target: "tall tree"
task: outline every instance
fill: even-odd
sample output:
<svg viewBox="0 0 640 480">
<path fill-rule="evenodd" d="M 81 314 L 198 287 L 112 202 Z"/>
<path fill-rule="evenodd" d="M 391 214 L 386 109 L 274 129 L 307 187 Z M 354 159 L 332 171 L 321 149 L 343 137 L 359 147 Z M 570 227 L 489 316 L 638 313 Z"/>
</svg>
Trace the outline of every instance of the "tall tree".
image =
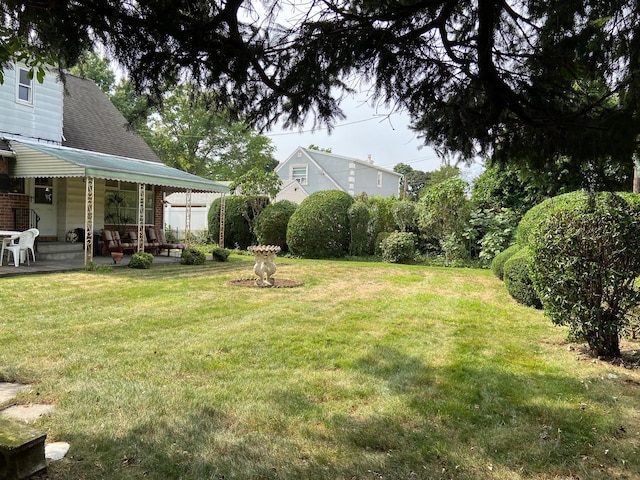
<svg viewBox="0 0 640 480">
<path fill-rule="evenodd" d="M 275 148 L 267 137 L 258 134 L 241 121 L 232 121 L 228 111 L 219 108 L 217 101 L 218 94 L 203 91 L 193 84 L 179 86 L 164 98 L 162 105 L 157 114 L 150 119 L 149 141 L 151 145 L 165 163 L 176 168 L 198 175 L 216 180 L 235 180 L 255 167 L 264 172 L 273 170 L 278 163 L 273 156 Z"/>
<path fill-rule="evenodd" d="M 401 182 L 401 188 L 406 199 L 416 201 L 420 198 L 421 193 L 423 189 L 429 182 L 431 174 L 428 172 L 423 172 L 418 170 L 414 170 L 409 164 L 400 163 L 394 166 L 394 171 L 403 175 Z"/>
<path fill-rule="evenodd" d="M 285 24 L 279 25 L 280 0 L 213 2 L 206 0 L 177 0 L 173 2 L 70 0 L 43 3 L 26 0 L 5 0 L 0 7 L 0 26 L 20 37 L 31 30 L 31 44 L 48 48 L 63 61 L 77 58 L 79 47 L 99 39 L 130 74 L 137 88 L 159 95 L 165 85 L 176 82 L 186 72 L 203 85 L 217 91 L 251 119 L 264 127 L 283 117 L 286 125 L 299 125 L 310 115 L 327 124 L 343 117 L 338 101 L 352 90 L 355 74 L 372 83 L 373 97 L 407 109 L 424 140 L 444 153 L 454 151 L 469 159 L 479 153 L 541 169 L 563 155 L 575 166 L 588 161 L 604 164 L 629 164 L 638 147 L 637 136 L 640 129 L 640 4 L 632 0 L 430 0 L 314 0 Z"/>
</svg>

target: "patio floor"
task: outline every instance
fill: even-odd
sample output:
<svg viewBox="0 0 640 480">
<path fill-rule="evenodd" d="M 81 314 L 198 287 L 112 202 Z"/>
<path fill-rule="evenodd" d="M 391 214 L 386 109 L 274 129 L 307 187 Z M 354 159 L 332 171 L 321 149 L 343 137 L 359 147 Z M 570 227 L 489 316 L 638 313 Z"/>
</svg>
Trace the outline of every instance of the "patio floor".
<svg viewBox="0 0 640 480">
<path fill-rule="evenodd" d="M 14 276 L 34 274 L 41 274 L 70 271 L 84 270 L 84 263 L 82 259 L 74 260 L 38 260 L 36 252 L 36 262 L 33 262 L 29 265 L 21 263 L 17 269 L 12 263 L 8 266 L 6 260 L 0 268 L 0 278 Z M 132 256 L 126 254 L 118 264 L 114 264 L 111 257 L 94 256 L 93 261 L 95 265 L 109 265 L 118 268 L 122 267 L 126 268 Z M 180 260 L 179 253 L 172 253 L 172 256 L 167 257 L 165 253 L 154 257 L 154 264 L 179 263 Z"/>
</svg>

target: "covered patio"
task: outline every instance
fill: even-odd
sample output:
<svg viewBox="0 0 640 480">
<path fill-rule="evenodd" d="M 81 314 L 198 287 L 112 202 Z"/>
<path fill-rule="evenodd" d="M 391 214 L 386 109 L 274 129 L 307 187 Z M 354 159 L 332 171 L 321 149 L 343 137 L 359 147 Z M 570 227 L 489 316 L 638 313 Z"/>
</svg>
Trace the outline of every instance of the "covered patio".
<svg viewBox="0 0 640 480">
<path fill-rule="evenodd" d="M 145 243 L 145 227 L 164 228 L 163 209 L 164 196 L 173 192 L 184 192 L 187 199 L 187 212 L 184 228 L 185 236 L 184 243 L 189 244 L 190 230 L 190 197 L 193 192 L 217 192 L 225 195 L 229 190 L 226 185 L 172 168 L 160 163 L 54 145 L 50 145 L 22 140 L 12 140 L 11 146 L 19 161 L 12 164 L 10 170 L 11 176 L 15 178 L 36 179 L 48 178 L 57 179 L 58 194 L 65 202 L 56 204 L 56 234 L 52 240 L 63 241 L 64 232 L 74 227 L 82 226 L 86 237 L 78 240 L 84 244 L 84 258 L 79 265 L 74 261 L 37 261 L 31 265 L 22 265 L 13 273 L 6 273 L 7 266 L 0 267 L 0 275 L 19 274 L 18 270 L 27 269 L 33 271 L 53 269 L 57 271 L 82 268 L 90 264 L 112 263 L 110 257 L 94 256 L 96 236 L 106 225 L 111 225 L 107 218 L 105 203 L 106 195 L 112 185 L 125 185 L 134 204 L 128 206 L 132 216 L 125 226 L 127 230 L 137 233 L 137 251 L 143 251 Z M 176 261 L 175 257 L 156 257 L 158 262 Z"/>
</svg>

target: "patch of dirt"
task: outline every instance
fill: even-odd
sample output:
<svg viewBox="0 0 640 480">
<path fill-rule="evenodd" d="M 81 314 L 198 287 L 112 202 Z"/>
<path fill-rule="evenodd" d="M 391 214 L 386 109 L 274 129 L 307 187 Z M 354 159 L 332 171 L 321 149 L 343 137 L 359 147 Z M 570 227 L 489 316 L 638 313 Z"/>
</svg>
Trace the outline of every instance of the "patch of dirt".
<svg viewBox="0 0 640 480">
<path fill-rule="evenodd" d="M 274 283 L 271 286 L 267 285 L 256 285 L 256 278 L 251 278 L 247 279 L 241 279 L 228 281 L 227 284 L 233 286 L 247 287 L 258 288 L 293 288 L 302 286 L 304 283 L 288 279 L 277 278 L 273 278 Z"/>
</svg>

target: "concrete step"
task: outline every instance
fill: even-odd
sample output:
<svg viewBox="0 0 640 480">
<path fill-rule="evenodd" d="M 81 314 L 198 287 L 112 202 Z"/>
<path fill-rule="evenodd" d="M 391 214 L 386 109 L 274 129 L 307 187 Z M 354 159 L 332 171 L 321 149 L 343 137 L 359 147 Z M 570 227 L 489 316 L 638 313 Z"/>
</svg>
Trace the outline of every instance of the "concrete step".
<svg viewBox="0 0 640 480">
<path fill-rule="evenodd" d="M 46 435 L 25 425 L 0 418 L 0 480 L 23 480 L 47 468 L 44 446 Z"/>
<path fill-rule="evenodd" d="M 39 242 L 37 246 L 36 261 L 41 260 L 79 260 L 84 258 L 83 244 L 79 242 L 74 243 L 66 242 Z"/>
</svg>

